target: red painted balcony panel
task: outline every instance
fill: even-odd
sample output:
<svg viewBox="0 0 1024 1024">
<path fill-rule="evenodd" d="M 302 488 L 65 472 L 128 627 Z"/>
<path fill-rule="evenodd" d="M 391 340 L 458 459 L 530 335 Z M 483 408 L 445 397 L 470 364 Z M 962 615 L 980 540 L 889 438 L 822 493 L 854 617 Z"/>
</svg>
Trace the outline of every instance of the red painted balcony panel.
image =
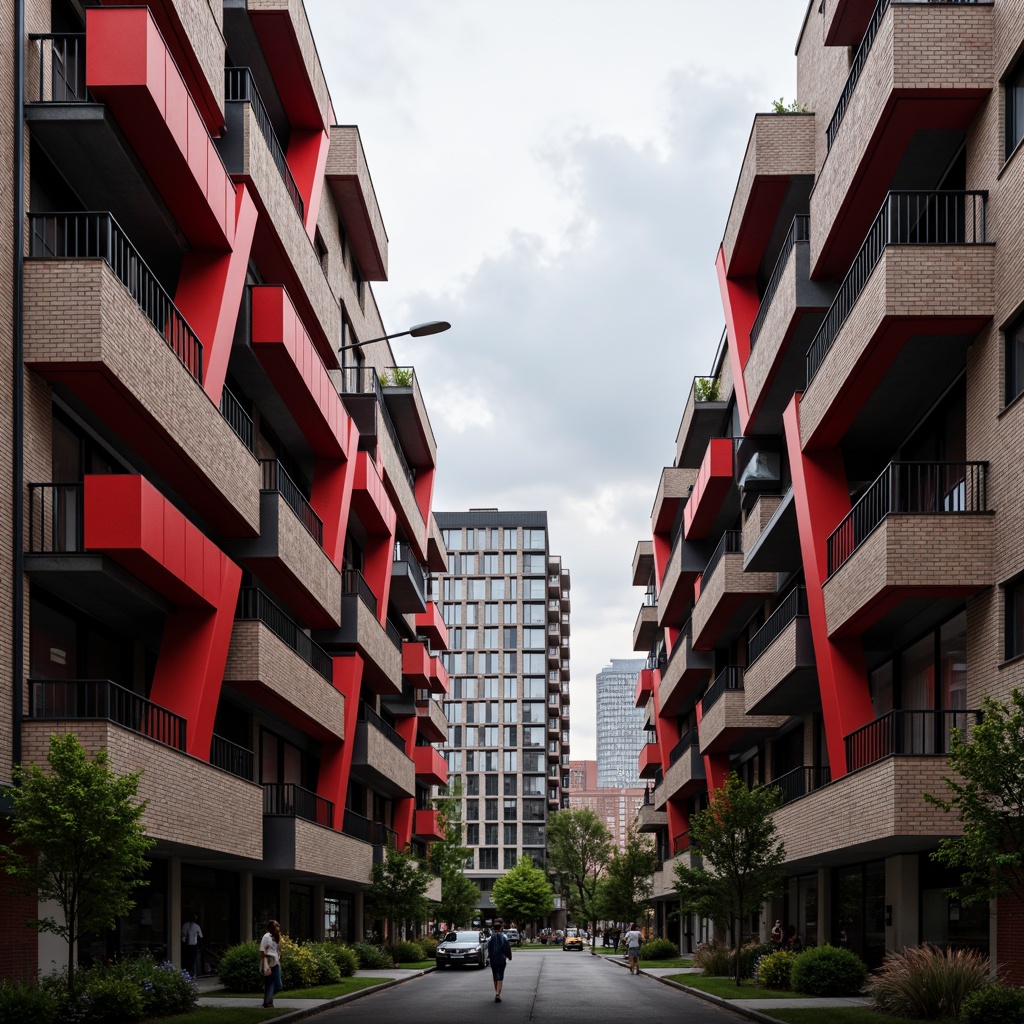
<svg viewBox="0 0 1024 1024">
<path fill-rule="evenodd" d="M 126 8 L 89 8 L 86 13 L 87 59 L 86 84 L 94 97 L 108 106 L 180 228 L 196 249 L 230 250 L 234 233 L 235 189 L 199 112 L 148 8 Z"/>
<path fill-rule="evenodd" d="M 826 46 L 834 46 L 858 47 L 876 6 L 877 0 L 833 0 L 824 6 L 825 29 L 824 38 Z"/>
<path fill-rule="evenodd" d="M 661 768 L 662 764 L 662 760 L 659 746 L 655 743 L 647 743 L 641 749 L 639 756 L 639 777 L 644 779 L 653 778 L 657 770 Z"/>
<path fill-rule="evenodd" d="M 364 527 L 371 533 L 394 535 L 397 517 L 393 506 L 388 496 L 379 471 L 367 452 L 361 451 L 357 453 L 352 504 Z"/>
<path fill-rule="evenodd" d="M 436 810 L 423 810 L 417 809 L 414 814 L 413 834 L 422 839 L 441 841 L 446 837 L 440 823 L 440 812 Z"/>
<path fill-rule="evenodd" d="M 434 650 L 448 650 L 448 628 L 444 620 L 440 609 L 436 602 L 428 602 L 426 610 L 415 615 L 415 626 L 417 634 L 425 636 Z"/>
<path fill-rule="evenodd" d="M 413 759 L 417 778 L 426 784 L 442 786 L 447 784 L 448 778 L 448 768 L 445 759 L 436 748 L 429 746 L 415 746 L 413 750 Z"/>
<path fill-rule="evenodd" d="M 647 705 L 653 693 L 654 683 L 654 670 L 650 669 L 644 669 L 639 672 L 635 695 L 635 707 L 639 708 Z"/>
<path fill-rule="evenodd" d="M 684 509 L 684 535 L 687 540 L 702 539 L 706 537 L 713 524 L 725 497 L 733 484 L 733 443 L 731 438 L 711 438 L 691 493 Z"/>
<path fill-rule="evenodd" d="M 449 679 L 447 671 L 441 661 L 441 657 L 436 655 L 431 657 L 430 662 L 430 673 L 428 678 L 430 689 L 432 693 L 445 695 L 449 693 Z"/>
<path fill-rule="evenodd" d="M 419 738 L 432 743 L 441 743 L 446 740 L 448 724 L 440 703 L 434 699 L 421 699 L 416 700 L 417 734 Z"/>
<path fill-rule="evenodd" d="M 251 341 L 253 350 L 277 388 L 316 454 L 328 458 L 349 458 L 350 417 L 309 334 L 305 329 L 286 290 L 278 286 L 258 286 L 251 289 L 252 317 Z"/>
<path fill-rule="evenodd" d="M 402 648 L 402 675 L 417 688 L 427 687 L 430 673 L 430 657 L 424 644 L 413 641 L 403 641 Z"/>
</svg>

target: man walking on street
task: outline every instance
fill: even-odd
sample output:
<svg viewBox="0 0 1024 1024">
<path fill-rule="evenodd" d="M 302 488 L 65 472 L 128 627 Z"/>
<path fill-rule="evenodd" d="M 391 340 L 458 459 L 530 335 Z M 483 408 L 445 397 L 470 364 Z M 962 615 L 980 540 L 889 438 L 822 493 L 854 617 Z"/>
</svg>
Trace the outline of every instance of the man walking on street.
<svg viewBox="0 0 1024 1024">
<path fill-rule="evenodd" d="M 629 931 L 625 934 L 624 939 L 627 949 L 627 955 L 631 974 L 639 974 L 638 960 L 639 962 L 640 949 L 643 937 L 641 932 L 637 930 L 635 924 L 631 924 Z"/>
<path fill-rule="evenodd" d="M 494 918 L 492 925 L 492 933 L 488 941 L 488 955 L 493 977 L 495 993 L 495 1002 L 500 1003 L 506 961 L 512 958 L 511 946 L 503 931 L 503 918 Z"/>
</svg>

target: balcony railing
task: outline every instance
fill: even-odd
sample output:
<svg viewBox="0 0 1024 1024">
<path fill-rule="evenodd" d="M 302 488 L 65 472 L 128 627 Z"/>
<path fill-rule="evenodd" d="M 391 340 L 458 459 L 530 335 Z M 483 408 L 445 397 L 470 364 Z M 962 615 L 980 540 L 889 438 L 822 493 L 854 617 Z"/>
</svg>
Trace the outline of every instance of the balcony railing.
<svg viewBox="0 0 1024 1024">
<path fill-rule="evenodd" d="M 682 736 L 678 742 L 672 749 L 669 756 L 669 766 L 673 765 L 691 748 L 699 745 L 698 730 L 694 727 L 686 731 Z"/>
<path fill-rule="evenodd" d="M 954 728 L 967 738 L 974 725 L 980 721 L 981 713 L 975 710 L 942 709 L 938 710 L 892 710 L 845 737 L 847 769 L 853 771 L 894 755 L 949 755 L 951 738 Z"/>
<path fill-rule="evenodd" d="M 771 780 L 767 785 L 779 789 L 782 795 L 781 801 L 783 805 L 806 795 L 831 783 L 831 769 L 827 766 L 801 766 Z"/>
<path fill-rule="evenodd" d="M 304 527 L 322 548 L 323 542 L 323 523 L 299 488 L 278 459 L 260 459 L 262 477 L 261 490 L 279 493 L 294 512 Z"/>
<path fill-rule="evenodd" d="M 691 837 L 689 830 L 685 830 L 672 838 L 671 845 L 671 850 L 672 856 L 676 856 L 691 848 L 696 849 L 698 845 L 695 840 Z"/>
<path fill-rule="evenodd" d="M 702 578 L 701 591 L 705 589 L 715 570 L 726 554 L 742 553 L 742 531 L 726 531 L 707 563 Z"/>
<path fill-rule="evenodd" d="M 254 755 L 253 751 L 229 741 L 215 733 L 211 739 L 210 764 L 247 781 L 254 781 Z"/>
<path fill-rule="evenodd" d="M 896 513 L 923 514 L 970 514 L 987 512 L 987 462 L 907 462 L 889 464 L 861 497 L 828 539 L 828 575 L 836 572 L 888 515 Z"/>
<path fill-rule="evenodd" d="M 79 483 L 29 483 L 29 552 L 37 554 L 78 553 L 84 551 L 84 540 L 83 485 Z"/>
<path fill-rule="evenodd" d="M 193 378 L 201 384 L 203 377 L 203 346 L 168 294 L 129 240 L 110 213 L 100 212 L 29 213 L 30 241 L 30 257 L 36 259 L 66 259 L 70 260 L 103 259 Z"/>
<path fill-rule="evenodd" d="M 377 599 L 361 572 L 355 569 L 347 569 L 342 571 L 341 578 L 341 591 L 343 595 L 350 594 L 356 594 L 365 605 L 370 609 L 375 617 L 377 613 Z"/>
<path fill-rule="evenodd" d="M 743 669 L 738 666 L 727 666 L 708 687 L 701 700 L 702 715 L 706 715 L 709 710 L 722 696 L 727 691 L 743 691 Z"/>
<path fill-rule="evenodd" d="M 429 590 L 428 575 L 416 557 L 410 545 L 406 542 L 399 541 L 394 544 L 393 558 L 394 562 L 401 562 L 409 567 L 409 576 L 414 583 L 421 598 L 426 602 L 426 596 Z"/>
<path fill-rule="evenodd" d="M 807 352 L 807 382 L 809 386 L 885 250 L 888 245 L 973 245 L 986 243 L 987 192 L 892 192 L 888 194 L 819 329 Z"/>
<path fill-rule="evenodd" d="M 286 157 L 264 104 L 248 67 L 227 67 L 225 71 L 225 101 L 234 101 L 247 102 L 251 104 L 255 118 L 300 219 L 304 218 L 304 202 L 287 163 Z"/>
<path fill-rule="evenodd" d="M 806 588 L 798 587 L 790 591 L 751 639 L 748 646 L 748 669 L 796 617 L 808 615 Z"/>
<path fill-rule="evenodd" d="M 109 680 L 65 680 L 57 681 L 29 679 L 29 716 L 35 719 L 60 720 L 106 720 L 133 732 L 180 751 L 186 750 L 186 719 Z"/>
<path fill-rule="evenodd" d="M 269 816 L 298 817 L 328 827 L 333 827 L 334 811 L 334 803 L 298 785 L 287 783 L 264 783 L 263 788 L 264 792 L 263 815 Z"/>
<path fill-rule="evenodd" d="M 339 394 L 373 394 L 377 397 L 378 402 L 382 401 L 382 394 L 378 376 L 375 367 L 351 366 L 341 367 Z"/>
<path fill-rule="evenodd" d="M 222 416 L 250 452 L 255 452 L 254 444 L 253 421 L 238 399 L 225 385 L 222 390 L 220 405 L 220 411 Z"/>
<path fill-rule="evenodd" d="M 280 608 L 265 592 L 253 587 L 240 588 L 236 611 L 236 620 L 262 622 L 328 682 L 333 682 L 333 665 L 331 657 L 302 630 L 297 623 Z"/>
<path fill-rule="evenodd" d="M 344 809 L 342 830 L 344 834 L 364 842 L 371 843 L 373 836 L 373 821 L 349 809 Z"/>
<path fill-rule="evenodd" d="M 28 102 L 52 103 L 84 103 L 93 101 L 85 85 L 86 49 L 86 37 L 84 33 L 63 33 L 41 34 L 29 34 L 29 41 L 39 43 L 37 94 L 26 97 Z"/>
<path fill-rule="evenodd" d="M 781 249 L 771 276 L 761 300 L 758 312 L 750 331 L 750 345 L 751 351 L 756 343 L 789 258 L 790 253 L 797 242 L 805 242 L 810 240 L 810 219 L 808 215 L 798 215 L 794 218 Z"/>
<path fill-rule="evenodd" d="M 406 752 L 405 742 L 397 730 L 390 725 L 372 708 L 364 702 L 359 704 L 358 720 L 368 723 L 384 735 L 387 739 L 404 753 Z"/>
</svg>

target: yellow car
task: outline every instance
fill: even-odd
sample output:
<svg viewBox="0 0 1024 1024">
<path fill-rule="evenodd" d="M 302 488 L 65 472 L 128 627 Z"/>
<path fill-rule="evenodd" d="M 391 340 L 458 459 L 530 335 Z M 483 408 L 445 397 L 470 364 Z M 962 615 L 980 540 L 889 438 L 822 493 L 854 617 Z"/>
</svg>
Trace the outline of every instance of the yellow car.
<svg viewBox="0 0 1024 1024">
<path fill-rule="evenodd" d="M 582 951 L 584 947 L 584 941 L 577 928 L 568 928 L 565 933 L 562 946 L 563 950 L 578 950 Z"/>
</svg>

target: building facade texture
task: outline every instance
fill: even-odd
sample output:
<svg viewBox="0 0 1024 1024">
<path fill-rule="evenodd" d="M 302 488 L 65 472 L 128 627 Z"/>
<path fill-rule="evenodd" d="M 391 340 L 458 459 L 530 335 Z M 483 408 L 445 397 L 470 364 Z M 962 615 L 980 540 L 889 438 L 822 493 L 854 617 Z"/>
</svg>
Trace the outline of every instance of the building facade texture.
<svg viewBox="0 0 1024 1024">
<path fill-rule="evenodd" d="M 482 910 L 490 910 L 492 881 L 516 865 L 520 856 L 530 856 L 535 866 L 546 869 L 546 823 L 549 812 L 568 806 L 569 744 L 570 574 L 550 551 L 546 512 L 504 512 L 493 509 L 435 513 L 449 557 L 447 571 L 434 579 L 448 635 L 448 651 L 441 656 L 451 682 L 444 709 L 449 725 L 444 751 L 451 784 L 458 777 L 463 800 L 464 843 L 471 852 L 465 873 L 481 886 Z"/>
<path fill-rule="evenodd" d="M 600 762 L 596 760 L 570 761 L 568 798 L 570 809 L 591 809 L 608 829 L 614 843 L 620 851 L 625 849 L 629 834 L 645 795 L 645 789 L 641 786 L 605 786 L 600 783 Z"/>
<path fill-rule="evenodd" d="M 5 148 L 0 183 L 0 406 L 4 426 L 0 495 L 0 840 L 10 837 L 8 787 L 16 763 L 45 760 L 50 734 L 72 731 L 90 752 L 105 747 L 117 772 L 141 768 L 146 830 L 156 841 L 138 906 L 114 931 L 79 943 L 80 960 L 142 951 L 178 959 L 180 923 L 197 913 L 210 951 L 260 935 L 270 916 L 295 938 L 357 938 L 364 928 L 362 893 L 386 846 L 422 851 L 439 830 L 428 793 L 448 779 L 444 760 L 432 744 L 444 739 L 446 626 L 429 596 L 429 573 L 446 568 L 446 554 L 431 511 L 436 446 L 414 370 L 395 367 L 369 282 L 387 278 L 387 240 L 357 128 L 338 124 L 303 6 L 283 0 L 197 4 L 181 0 L 122 7 L 17 0 L 0 8 L 0 131 L 19 145 Z M 11 896 L 0 874 L 1 976 L 28 977 L 62 956 L 23 923 L 37 908 Z"/>
<path fill-rule="evenodd" d="M 635 694 L 639 673 L 645 666 L 644 659 L 611 659 L 611 663 L 596 674 L 596 739 L 597 787 L 638 788 L 641 784 L 638 773 L 638 757 L 645 740 L 644 730 L 645 712 L 635 706 Z"/>
<path fill-rule="evenodd" d="M 633 646 L 649 655 L 637 693 L 655 732 L 638 763 L 654 790 L 641 812 L 642 827 L 657 833 L 663 866 L 655 877 L 663 928 L 690 943 L 703 937 L 697 922 L 671 920 L 673 865 L 698 856 L 688 843 L 688 821 L 731 771 L 782 790 L 776 824 L 785 844 L 789 895 L 769 912 L 795 925 L 806 943 L 845 944 L 875 968 L 886 950 L 926 942 L 980 947 L 1024 982 L 1024 953 L 1019 910 L 1007 904 L 963 906 L 945 894 L 959 879 L 930 858 L 941 838 L 957 831 L 955 818 L 924 802 L 923 792 L 941 794 L 952 729 L 970 730 L 984 695 L 1004 698 L 1022 682 L 1024 647 L 1019 453 L 1024 432 L 1024 204 L 1024 62 L 1024 4 L 1017 0 L 959 3 L 829 1 L 809 4 L 798 39 L 796 112 L 755 115 L 716 262 L 726 327 L 709 376 L 695 379 L 683 408 L 673 462 L 661 473 L 652 513 L 652 535 L 636 548 L 632 581 L 648 595 L 637 617 Z"/>
</svg>

